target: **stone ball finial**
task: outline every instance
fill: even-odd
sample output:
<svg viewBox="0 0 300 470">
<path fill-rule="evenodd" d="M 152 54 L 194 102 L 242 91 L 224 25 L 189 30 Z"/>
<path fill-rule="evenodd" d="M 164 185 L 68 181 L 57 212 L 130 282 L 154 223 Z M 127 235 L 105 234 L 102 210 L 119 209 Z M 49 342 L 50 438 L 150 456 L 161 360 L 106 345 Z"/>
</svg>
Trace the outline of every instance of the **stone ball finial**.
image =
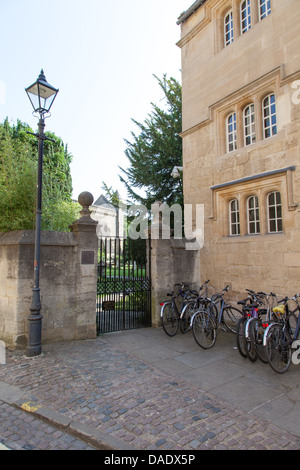
<svg viewBox="0 0 300 470">
<path fill-rule="evenodd" d="M 81 217 L 85 219 L 90 218 L 91 210 L 90 212 L 89 207 L 93 204 L 94 200 L 94 198 L 92 194 L 88 192 L 82 192 L 78 197 L 78 201 L 81 206 L 82 206 L 82 210 L 80 213 Z"/>
<path fill-rule="evenodd" d="M 78 199 L 79 204 L 83 207 L 89 207 L 93 204 L 94 200 L 94 199 L 93 195 L 89 192 L 86 191 L 79 194 Z"/>
</svg>

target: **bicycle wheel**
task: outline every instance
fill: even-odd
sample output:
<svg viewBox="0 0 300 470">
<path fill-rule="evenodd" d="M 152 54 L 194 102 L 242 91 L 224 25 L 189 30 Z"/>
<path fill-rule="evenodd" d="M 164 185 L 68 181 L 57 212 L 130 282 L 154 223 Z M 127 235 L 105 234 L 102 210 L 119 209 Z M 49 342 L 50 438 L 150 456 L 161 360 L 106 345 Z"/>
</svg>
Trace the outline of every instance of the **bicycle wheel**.
<svg viewBox="0 0 300 470">
<path fill-rule="evenodd" d="M 294 313 L 299 311 L 296 308 L 293 312 L 289 313 L 289 314 L 287 318 L 287 325 L 290 337 L 294 339 L 295 335 L 297 329 L 297 325 L 298 319 L 296 314 Z"/>
<path fill-rule="evenodd" d="M 245 335 L 245 326 L 247 319 L 243 317 L 241 317 L 238 321 L 236 331 L 236 340 L 237 348 L 240 354 L 243 358 L 247 358 L 247 354 L 246 349 L 247 345 Z"/>
<path fill-rule="evenodd" d="M 255 362 L 257 359 L 257 354 L 255 342 L 250 339 L 252 339 L 250 335 L 251 324 L 254 319 L 255 318 L 251 318 L 247 320 L 245 327 L 246 350 L 246 353 L 248 358 L 251 362 Z"/>
<path fill-rule="evenodd" d="M 222 320 L 228 330 L 233 333 L 236 333 L 237 325 L 238 321 L 242 316 L 243 315 L 241 311 L 240 310 L 236 308 L 231 306 L 228 306 L 224 308 L 222 316 Z"/>
<path fill-rule="evenodd" d="M 204 349 L 208 349 L 214 346 L 216 339 L 216 327 L 215 322 L 212 316 L 209 311 L 199 310 L 194 316 L 192 324 L 192 329 L 194 338 L 196 342 L 200 347 Z"/>
<path fill-rule="evenodd" d="M 263 341 L 265 329 L 262 325 L 262 321 L 257 318 L 254 318 L 251 322 L 249 326 L 249 333 L 250 337 L 251 347 L 255 348 L 255 353 L 256 351 L 257 356 L 262 362 L 267 363 L 268 363 L 267 351 L 263 343 Z"/>
<path fill-rule="evenodd" d="M 171 337 L 175 336 L 178 330 L 179 324 L 179 317 L 176 311 L 175 310 L 174 305 L 170 302 L 164 304 L 162 308 L 161 314 L 162 324 L 164 330 L 167 335 Z"/>
<path fill-rule="evenodd" d="M 197 304 L 195 301 L 191 301 L 186 304 L 184 308 L 180 317 L 180 329 L 183 334 L 187 333 L 190 330 L 191 326 L 191 319 L 196 310 L 197 306 Z"/>
<path fill-rule="evenodd" d="M 268 360 L 271 367 L 274 371 L 281 374 L 287 371 L 291 363 L 291 348 L 287 343 L 286 336 L 284 330 L 283 325 L 276 323 L 271 325 L 267 334 L 266 343 L 266 348 Z"/>
</svg>

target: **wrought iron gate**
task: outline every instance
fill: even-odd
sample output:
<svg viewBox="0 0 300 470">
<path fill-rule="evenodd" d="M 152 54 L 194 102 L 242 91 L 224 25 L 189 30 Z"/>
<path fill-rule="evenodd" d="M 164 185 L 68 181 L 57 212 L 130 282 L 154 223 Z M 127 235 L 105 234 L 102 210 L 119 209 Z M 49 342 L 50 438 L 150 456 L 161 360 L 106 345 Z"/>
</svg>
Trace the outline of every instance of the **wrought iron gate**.
<svg viewBox="0 0 300 470">
<path fill-rule="evenodd" d="M 150 239 L 145 240 L 141 239 L 136 240 L 120 238 L 102 238 L 99 242 L 98 275 L 97 298 L 97 331 L 98 335 L 103 333 L 151 326 L 151 292 Z"/>
</svg>

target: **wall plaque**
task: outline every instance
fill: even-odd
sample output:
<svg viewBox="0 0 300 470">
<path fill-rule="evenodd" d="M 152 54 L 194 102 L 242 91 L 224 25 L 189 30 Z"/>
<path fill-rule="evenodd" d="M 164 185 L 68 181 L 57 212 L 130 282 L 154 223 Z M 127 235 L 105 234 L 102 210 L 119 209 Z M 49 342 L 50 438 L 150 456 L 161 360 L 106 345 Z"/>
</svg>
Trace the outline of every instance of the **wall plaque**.
<svg viewBox="0 0 300 470">
<path fill-rule="evenodd" d="M 115 310 L 115 302 L 113 301 L 107 301 L 102 303 L 102 307 L 103 311 L 110 311 Z"/>
<path fill-rule="evenodd" d="M 95 252 L 93 251 L 82 251 L 81 260 L 81 264 L 84 265 L 94 265 L 95 263 Z"/>
</svg>

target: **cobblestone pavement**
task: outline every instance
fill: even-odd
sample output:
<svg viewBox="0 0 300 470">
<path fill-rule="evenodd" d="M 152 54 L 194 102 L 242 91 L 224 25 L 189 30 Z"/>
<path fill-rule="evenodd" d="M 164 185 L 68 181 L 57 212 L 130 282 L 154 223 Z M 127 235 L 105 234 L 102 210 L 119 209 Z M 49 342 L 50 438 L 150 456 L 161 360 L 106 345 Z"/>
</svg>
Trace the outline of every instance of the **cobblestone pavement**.
<svg viewBox="0 0 300 470">
<path fill-rule="evenodd" d="M 169 450 L 220 450 L 224 449 L 265 450 L 299 450 L 300 438 L 242 410 L 231 406 L 210 394 L 202 391 L 198 386 L 172 376 L 112 344 L 103 336 L 93 340 L 43 345 L 43 354 L 36 358 L 25 358 L 22 352 L 7 352 L 7 365 L 0 365 L 0 424 L 0 441 L 6 445 L 16 436 L 20 436 L 15 442 L 22 447 L 27 446 L 37 448 L 89 448 L 82 439 L 100 448 L 116 449 Z M 18 393 L 15 398 L 8 394 L 5 400 L 1 394 L 1 386 Z M 39 416 L 48 422 L 40 421 L 36 428 L 36 421 Z M 22 422 L 27 438 L 22 437 Z"/>
<path fill-rule="evenodd" d="M 96 450 L 87 443 L 49 424 L 42 421 L 38 418 L 24 411 L 6 403 L 0 401 L 0 450 L 80 450 Z"/>
</svg>

